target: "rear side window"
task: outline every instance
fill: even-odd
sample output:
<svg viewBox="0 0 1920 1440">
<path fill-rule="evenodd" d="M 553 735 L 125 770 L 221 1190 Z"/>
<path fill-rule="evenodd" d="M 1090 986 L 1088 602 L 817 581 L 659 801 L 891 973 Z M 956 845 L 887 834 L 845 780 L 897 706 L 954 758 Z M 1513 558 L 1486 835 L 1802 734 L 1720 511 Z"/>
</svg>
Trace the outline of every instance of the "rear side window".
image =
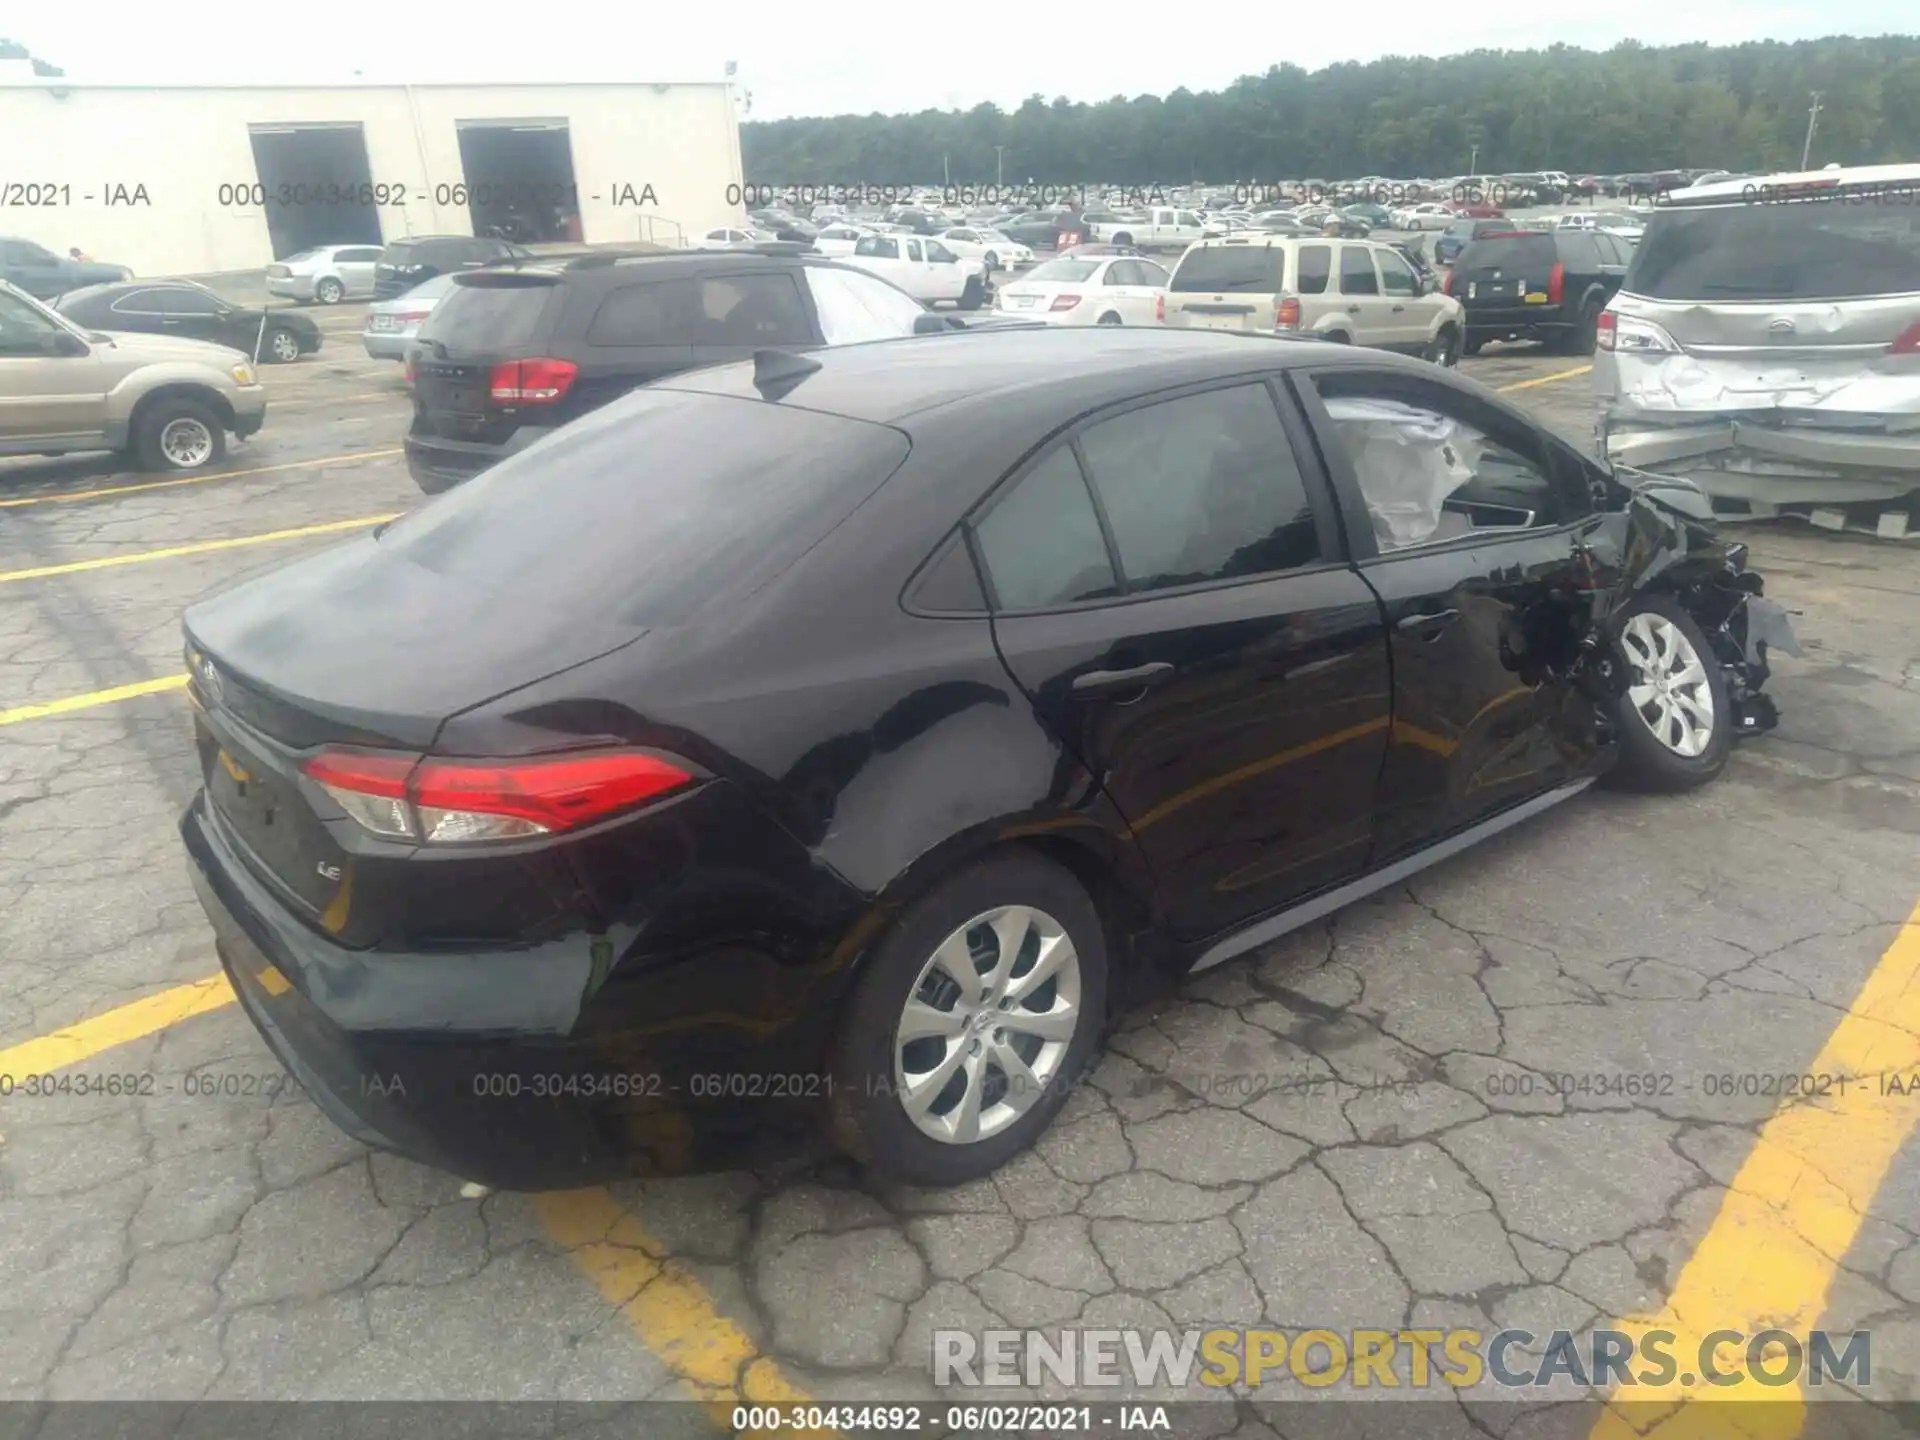
<svg viewBox="0 0 1920 1440">
<path fill-rule="evenodd" d="M 1212 292 L 1220 293 L 1243 292 L 1270 294 L 1285 290 L 1285 248 L 1277 245 L 1207 246 L 1189 250 L 1176 267 L 1169 289 L 1179 293 Z"/>
<path fill-rule="evenodd" d="M 1462 271 L 1483 268 L 1533 267 L 1544 277 L 1559 260 L 1554 237 L 1544 234 L 1496 235 L 1473 241 L 1456 260 L 1456 267 Z"/>
<path fill-rule="evenodd" d="M 516 283 L 458 284 L 433 308 L 419 335 L 422 340 L 442 343 L 450 350 L 463 351 L 510 352 L 532 343 L 549 302 L 558 287 L 550 281 L 523 281 Z"/>
<path fill-rule="evenodd" d="M 1331 274 L 1332 248 L 1326 245 L 1306 245 L 1299 248 L 1297 260 L 1296 290 L 1301 295 L 1317 295 L 1327 292 Z"/>
<path fill-rule="evenodd" d="M 698 347 L 807 345 L 813 341 L 794 274 L 780 272 L 701 277 L 696 283 L 695 304 L 691 314 L 691 340 Z"/>
<path fill-rule="evenodd" d="M 1359 246 L 1346 246 L 1341 248 L 1340 279 L 1341 293 L 1347 295 L 1378 295 L 1379 284 L 1371 251 Z"/>
<path fill-rule="evenodd" d="M 686 326 L 677 301 L 685 301 L 685 286 L 677 281 L 659 281 L 625 286 L 608 293 L 601 301 L 589 325 L 586 337 L 588 345 L 603 348 L 635 348 L 688 345 Z"/>
<path fill-rule="evenodd" d="M 1119 592 L 1106 544 L 1081 468 L 1071 448 L 1062 444 L 1049 454 L 992 505 L 974 527 L 998 608 L 1006 610 L 1037 609 L 1114 596 Z"/>
<path fill-rule="evenodd" d="M 909 452 L 906 438 L 891 428 L 759 401 L 664 390 L 639 390 L 586 416 L 393 524 L 378 542 L 490 602 L 586 612 L 608 607 L 635 626 L 680 624 L 705 606 L 750 593 L 783 572 L 883 485 Z"/>
<path fill-rule="evenodd" d="M 1584 274 L 1596 272 L 1604 262 L 1597 236 L 1591 233 L 1560 233 L 1556 238 L 1558 259 L 1573 271 Z"/>
<path fill-rule="evenodd" d="M 1729 204 L 1708 207 L 1656 209 L 1638 248 L 1624 287 L 1631 293 L 1657 300 L 1706 301 L 1843 299 L 1920 292 L 1920 208 L 1909 194 L 1854 198 L 1839 203 Z"/>
</svg>

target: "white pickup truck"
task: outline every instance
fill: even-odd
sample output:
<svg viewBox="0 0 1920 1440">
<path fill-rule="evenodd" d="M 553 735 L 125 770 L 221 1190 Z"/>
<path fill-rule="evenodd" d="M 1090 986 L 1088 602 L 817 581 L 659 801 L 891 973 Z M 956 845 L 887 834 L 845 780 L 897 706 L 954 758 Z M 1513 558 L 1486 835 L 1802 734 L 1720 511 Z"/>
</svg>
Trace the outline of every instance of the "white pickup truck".
<svg viewBox="0 0 1920 1440">
<path fill-rule="evenodd" d="M 1140 221 L 1125 220 L 1093 224 L 1087 237 L 1090 241 L 1133 246 L 1143 250 L 1183 249 L 1207 236 L 1207 227 L 1198 214 L 1191 210 L 1168 207 L 1155 207 L 1145 211 L 1145 219 Z"/>
<path fill-rule="evenodd" d="M 979 309 L 987 300 L 987 277 L 983 261 L 960 257 L 937 239 L 908 234 L 870 234 L 861 236 L 844 262 L 867 270 L 887 280 L 928 305 L 952 300 L 963 310 Z"/>
</svg>

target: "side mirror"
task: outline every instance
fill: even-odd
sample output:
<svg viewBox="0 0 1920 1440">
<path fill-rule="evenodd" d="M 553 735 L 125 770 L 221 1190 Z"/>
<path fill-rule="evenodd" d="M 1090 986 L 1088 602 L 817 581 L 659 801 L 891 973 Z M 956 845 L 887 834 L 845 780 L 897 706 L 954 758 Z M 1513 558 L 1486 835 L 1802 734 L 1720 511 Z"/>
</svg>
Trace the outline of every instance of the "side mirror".
<svg viewBox="0 0 1920 1440">
<path fill-rule="evenodd" d="M 913 326 L 913 333 L 917 335 L 944 333 L 949 329 L 944 316 L 932 311 L 916 316 Z"/>
</svg>

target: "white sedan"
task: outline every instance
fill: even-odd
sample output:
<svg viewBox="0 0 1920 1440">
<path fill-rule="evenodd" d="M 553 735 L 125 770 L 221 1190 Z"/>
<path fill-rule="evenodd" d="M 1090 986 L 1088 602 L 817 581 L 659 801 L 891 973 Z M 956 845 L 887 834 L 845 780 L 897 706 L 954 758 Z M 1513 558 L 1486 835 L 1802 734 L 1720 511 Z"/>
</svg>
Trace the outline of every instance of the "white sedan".
<svg viewBox="0 0 1920 1440">
<path fill-rule="evenodd" d="M 722 227 L 696 237 L 690 242 L 691 248 L 710 250 L 736 249 L 764 243 L 766 238 L 749 229 L 738 227 Z"/>
<path fill-rule="evenodd" d="M 1032 249 L 990 229 L 968 226 L 946 230 L 938 236 L 947 247 L 961 256 L 982 261 L 989 273 L 1031 264 L 1034 257 Z"/>
<path fill-rule="evenodd" d="M 1003 287 L 996 294 L 995 307 L 1000 313 L 1062 325 L 1151 325 L 1159 323 L 1159 306 L 1169 280 L 1168 271 L 1145 257 L 1118 257 L 1055 258 Z"/>
<path fill-rule="evenodd" d="M 846 223 L 834 223 L 826 226 L 820 230 L 814 242 L 815 247 L 824 255 L 842 257 L 853 255 L 859 239 L 873 232 L 867 227 Z"/>
<path fill-rule="evenodd" d="M 1444 230 L 1458 218 L 1457 214 L 1447 205 L 1436 202 L 1425 202 L 1396 210 L 1391 217 L 1393 228 L 1405 231 Z"/>
</svg>

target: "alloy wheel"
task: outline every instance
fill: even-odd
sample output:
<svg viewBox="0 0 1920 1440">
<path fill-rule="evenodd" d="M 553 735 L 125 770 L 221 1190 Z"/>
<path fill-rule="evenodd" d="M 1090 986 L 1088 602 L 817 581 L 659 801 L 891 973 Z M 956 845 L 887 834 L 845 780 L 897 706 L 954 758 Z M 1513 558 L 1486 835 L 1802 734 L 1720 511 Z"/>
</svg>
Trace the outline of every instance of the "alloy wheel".
<svg viewBox="0 0 1920 1440">
<path fill-rule="evenodd" d="M 1707 670 L 1694 646 L 1679 626 L 1659 614 L 1648 612 L 1630 618 L 1622 635 L 1622 648 L 1635 677 L 1627 692 L 1629 701 L 1655 738 L 1673 753 L 1690 759 L 1702 755 L 1713 739 L 1717 719 Z"/>
<path fill-rule="evenodd" d="M 286 363 L 299 359 L 300 351 L 298 339 L 290 331 L 278 330 L 272 333 L 270 337 L 271 352 L 276 360 Z"/>
<path fill-rule="evenodd" d="M 198 467 L 210 459 L 214 449 L 214 437 L 208 426 L 196 417 L 182 416 L 171 421 L 163 428 L 160 438 L 160 448 L 168 463 L 176 468 L 187 469 Z"/>
<path fill-rule="evenodd" d="M 1015 905 L 984 912 L 953 931 L 930 955 L 909 993 L 895 1031 L 895 1093 L 909 1120 L 923 1133 L 946 1144 L 970 1144 L 999 1133 L 1021 1118 L 1059 1077 L 1066 1055 L 1081 1023 L 1081 973 L 1078 953 L 1061 923 L 1034 907 Z"/>
</svg>

